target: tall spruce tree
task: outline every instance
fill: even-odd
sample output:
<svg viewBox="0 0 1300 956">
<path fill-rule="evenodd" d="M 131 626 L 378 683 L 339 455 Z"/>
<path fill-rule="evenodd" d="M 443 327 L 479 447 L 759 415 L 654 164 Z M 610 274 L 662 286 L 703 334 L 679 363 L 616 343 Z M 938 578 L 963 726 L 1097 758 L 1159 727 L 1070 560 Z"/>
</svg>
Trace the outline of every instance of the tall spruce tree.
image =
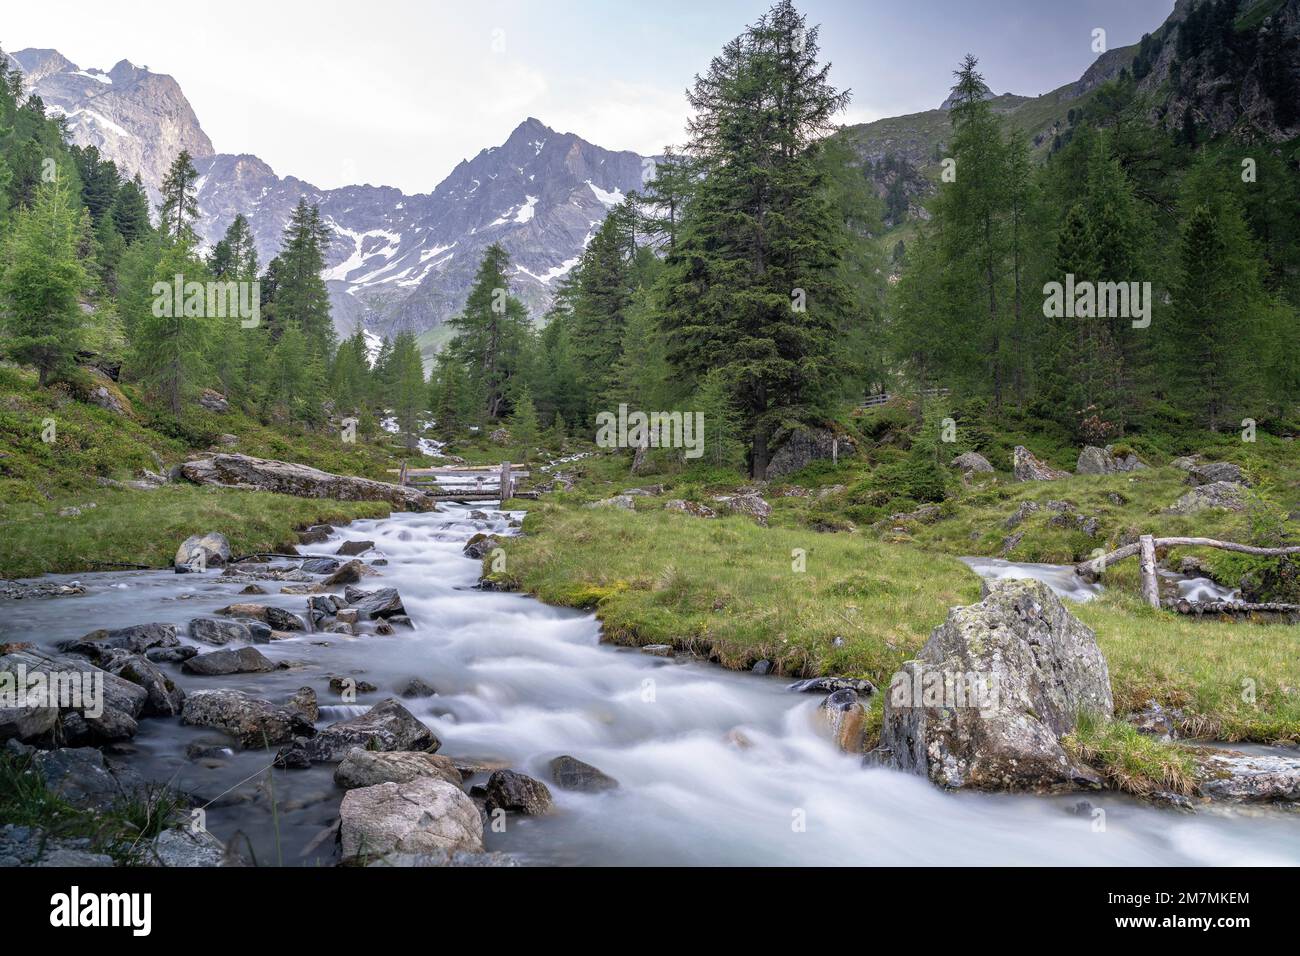
<svg viewBox="0 0 1300 956">
<path fill-rule="evenodd" d="M 830 86 L 828 65 L 818 64 L 819 34 L 787 0 L 783 0 L 723 49 L 687 95 L 693 111 L 689 152 L 701 178 L 689 203 L 664 273 L 662 324 L 667 334 L 670 361 L 689 380 L 699 381 L 710 369 L 723 368 L 748 434 L 749 465 L 755 477 L 765 478 L 775 430 L 790 419 L 817 417 L 838 387 L 846 361 L 836 341 L 850 297 L 837 268 L 844 239 L 844 223 L 830 204 L 819 158 L 819 138 L 831 130 L 833 117 L 846 105 L 849 95 Z"/>
<path fill-rule="evenodd" d="M 508 277 L 509 257 L 503 247 L 495 243 L 486 250 L 464 308 L 460 314 L 451 318 L 447 324 L 456 332 L 447 349 L 465 364 L 471 388 L 481 397 L 481 411 L 490 419 L 501 419 L 508 412 L 508 397 L 513 377 L 518 371 L 522 348 L 527 338 L 528 315 L 523 303 L 511 295 Z"/>
<path fill-rule="evenodd" d="M 38 188 L 33 204 L 18 211 L 5 244 L 3 266 L 0 275 L 0 327 L 4 332 L 3 350 L 12 360 L 35 366 L 42 386 L 68 375 L 74 368 L 84 322 L 78 299 L 89 280 L 77 251 L 82 231 L 79 209 L 68 187 L 53 181 Z"/>
<path fill-rule="evenodd" d="M 198 216 L 196 189 L 198 174 L 188 150 L 182 150 L 172 163 L 161 186 L 162 201 L 159 207 L 160 226 L 165 234 L 175 243 L 193 242 L 193 224 Z"/>
</svg>

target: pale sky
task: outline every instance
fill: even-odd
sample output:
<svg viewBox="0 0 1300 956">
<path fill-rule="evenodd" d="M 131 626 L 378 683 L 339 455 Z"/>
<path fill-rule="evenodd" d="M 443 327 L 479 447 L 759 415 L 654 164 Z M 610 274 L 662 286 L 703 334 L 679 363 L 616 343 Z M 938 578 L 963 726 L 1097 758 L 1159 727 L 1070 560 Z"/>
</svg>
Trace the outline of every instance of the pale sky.
<svg viewBox="0 0 1300 956">
<path fill-rule="evenodd" d="M 277 171 L 328 188 L 363 182 L 428 193 L 460 160 L 501 142 L 528 115 L 604 147 L 652 154 L 682 140 L 687 108 L 683 91 L 723 45 L 768 8 L 768 0 L 660 0 L 635 5 L 624 0 L 367 0 L 135 0 L 45 0 L 20 4 L 10 0 L 0 20 L 0 45 L 10 52 L 29 47 L 55 48 L 80 66 L 107 69 L 123 58 L 176 77 L 218 152 L 257 154 Z M 1092 30 L 1103 28 L 1110 47 L 1126 45 L 1157 28 L 1173 7 L 1173 0 L 803 0 L 798 7 L 822 29 L 822 55 L 833 63 L 832 82 L 854 92 L 846 123 L 933 109 L 946 97 L 957 60 L 972 52 L 994 91 L 1036 95 L 1076 79 L 1094 59 Z"/>
</svg>

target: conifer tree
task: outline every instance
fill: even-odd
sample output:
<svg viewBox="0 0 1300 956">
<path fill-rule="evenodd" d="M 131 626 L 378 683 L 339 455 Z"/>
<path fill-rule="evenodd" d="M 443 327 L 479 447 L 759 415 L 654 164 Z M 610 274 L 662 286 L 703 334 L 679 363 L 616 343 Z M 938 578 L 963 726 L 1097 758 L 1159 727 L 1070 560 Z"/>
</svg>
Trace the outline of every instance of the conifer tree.
<svg viewBox="0 0 1300 956">
<path fill-rule="evenodd" d="M 159 207 L 160 224 L 164 233 L 175 243 L 189 243 L 193 241 L 193 224 L 199 215 L 196 195 L 197 171 L 187 150 L 182 150 L 172 163 L 161 187 L 162 201 Z"/>
<path fill-rule="evenodd" d="M 765 477 L 773 435 L 783 421 L 817 416 L 837 392 L 846 362 L 835 336 L 849 307 L 848 292 L 837 269 L 844 238 L 843 222 L 829 203 L 817 144 L 849 97 L 829 84 L 829 65 L 818 65 L 818 27 L 810 28 L 788 0 L 781 0 L 741 36 L 728 43 L 687 95 L 692 107 L 690 154 L 700 177 L 664 271 L 662 324 L 668 334 L 669 357 L 680 374 L 696 382 L 712 368 L 724 368 L 749 435 L 749 465 L 755 477 Z"/>
<path fill-rule="evenodd" d="M 75 359 L 84 325 L 78 298 L 89 281 L 77 251 L 81 233 L 80 215 L 69 190 L 56 181 L 43 184 L 37 191 L 33 205 L 17 212 L 5 248 L 0 283 L 0 326 L 4 332 L 3 351 L 13 360 L 35 366 L 42 387 L 67 375 L 75 368 Z"/>
<path fill-rule="evenodd" d="M 507 412 L 507 399 L 512 379 L 517 374 L 528 321 L 527 312 L 522 302 L 510 295 L 507 275 L 509 256 L 499 244 L 494 244 L 487 249 L 462 312 L 447 323 L 456 333 L 447 349 L 465 364 L 471 387 L 482 399 L 482 412 L 492 419 L 500 419 Z"/>
</svg>

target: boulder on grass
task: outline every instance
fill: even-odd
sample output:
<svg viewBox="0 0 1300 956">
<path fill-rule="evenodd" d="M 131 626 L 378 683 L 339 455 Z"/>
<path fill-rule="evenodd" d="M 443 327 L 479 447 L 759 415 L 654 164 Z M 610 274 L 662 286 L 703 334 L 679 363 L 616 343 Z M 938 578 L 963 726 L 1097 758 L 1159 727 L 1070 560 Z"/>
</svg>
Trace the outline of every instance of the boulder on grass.
<svg viewBox="0 0 1300 956">
<path fill-rule="evenodd" d="M 1016 481 L 1043 481 L 1056 480 L 1069 477 L 1068 473 L 1054 468 L 1037 458 L 1023 446 L 1016 446 L 1013 453 L 1013 473 Z"/>
<path fill-rule="evenodd" d="M 1080 712 L 1110 717 L 1114 711 L 1107 664 L 1090 629 L 1072 615 L 1046 584 L 1031 580 L 1008 580 L 989 584 L 987 596 L 978 604 L 951 609 L 944 624 L 936 628 L 918 656 L 895 675 L 885 701 L 879 758 L 900 768 L 922 774 L 943 787 L 989 790 L 1065 790 L 1096 786 L 1099 782 L 1090 769 L 1076 764 L 1064 751 L 1060 739 L 1074 730 Z"/>
<path fill-rule="evenodd" d="M 173 562 L 176 567 L 191 567 L 200 562 L 205 567 L 221 567 L 228 563 L 231 557 L 229 541 L 225 536 L 217 532 L 209 532 L 202 535 L 191 535 L 178 547 Z"/>
<path fill-rule="evenodd" d="M 949 466 L 959 468 L 965 475 L 978 474 L 990 474 L 994 472 L 994 468 L 983 455 L 973 451 L 968 451 L 953 458 Z"/>
<path fill-rule="evenodd" d="M 843 459 L 851 457 L 856 453 L 854 443 L 846 437 L 838 436 L 829 429 L 803 426 L 793 429 L 768 462 L 765 476 L 769 480 L 775 480 L 798 471 L 819 460 Z"/>
<path fill-rule="evenodd" d="M 1244 511 L 1246 507 L 1246 497 L 1243 487 L 1237 483 L 1219 481 L 1196 487 L 1182 496 L 1168 509 L 1169 513 L 1188 515 L 1212 509 L 1218 509 L 1237 512 Z"/>
<path fill-rule="evenodd" d="M 1252 484 L 1238 465 L 1230 462 L 1221 462 L 1201 463 L 1197 462 L 1188 467 L 1188 483 L 1197 486 L 1204 486 L 1222 482 L 1244 485 Z"/>
<path fill-rule="evenodd" d="M 1117 454 L 1116 446 L 1109 445 L 1104 448 L 1086 446 L 1080 453 L 1076 467 L 1076 473 L 1082 475 L 1107 475 L 1134 471 L 1147 467 L 1131 450 L 1122 455 Z"/>
</svg>

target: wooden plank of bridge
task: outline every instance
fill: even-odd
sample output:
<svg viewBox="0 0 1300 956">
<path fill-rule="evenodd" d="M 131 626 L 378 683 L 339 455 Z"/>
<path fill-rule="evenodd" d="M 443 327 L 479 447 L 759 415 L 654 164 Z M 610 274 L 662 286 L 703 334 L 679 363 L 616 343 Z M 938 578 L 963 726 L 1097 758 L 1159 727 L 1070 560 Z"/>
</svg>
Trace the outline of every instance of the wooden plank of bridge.
<svg viewBox="0 0 1300 956">
<path fill-rule="evenodd" d="M 1153 608 L 1160 609 L 1159 588 L 1159 583 L 1156 570 L 1156 553 L 1155 540 L 1152 535 L 1142 535 L 1139 540 L 1140 556 L 1141 588 L 1144 600 Z"/>
</svg>

